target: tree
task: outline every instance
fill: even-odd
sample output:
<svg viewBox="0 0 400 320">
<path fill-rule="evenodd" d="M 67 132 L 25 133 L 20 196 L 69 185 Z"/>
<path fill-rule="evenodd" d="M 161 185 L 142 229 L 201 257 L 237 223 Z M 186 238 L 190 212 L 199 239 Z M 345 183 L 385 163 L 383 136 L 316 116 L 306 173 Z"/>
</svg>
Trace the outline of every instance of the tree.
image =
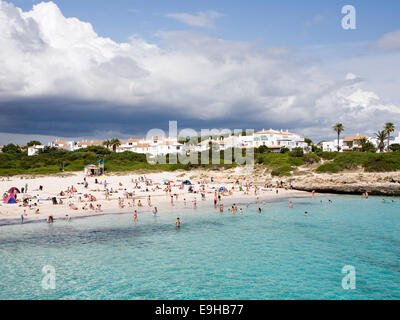
<svg viewBox="0 0 400 320">
<path fill-rule="evenodd" d="M 117 147 L 121 145 L 121 143 L 119 139 L 117 138 L 113 138 L 112 140 L 111 138 L 110 145 L 111 145 L 114 152 L 116 151 Z"/>
<path fill-rule="evenodd" d="M 304 141 L 309 145 L 307 146 L 313 145 L 313 141 L 311 139 L 307 138 L 304 139 Z"/>
<path fill-rule="evenodd" d="M 19 146 L 13 144 L 9 144 L 5 146 L 4 146 L 2 150 L 3 153 L 21 153 L 21 150 Z"/>
<path fill-rule="evenodd" d="M 390 150 L 394 152 L 396 152 L 400 151 L 400 144 L 396 143 L 395 144 L 391 144 L 390 146 Z"/>
<path fill-rule="evenodd" d="M 375 152 L 376 150 L 373 144 L 365 138 L 361 138 L 359 141 L 359 144 L 362 148 L 362 152 Z"/>
<path fill-rule="evenodd" d="M 395 131 L 395 127 L 393 123 L 389 122 L 385 124 L 384 131 L 386 132 L 387 136 L 387 150 L 389 153 L 390 149 L 390 134 Z"/>
<path fill-rule="evenodd" d="M 255 149 L 255 153 L 268 153 L 270 151 L 268 147 L 263 145 Z"/>
<path fill-rule="evenodd" d="M 111 141 L 108 139 L 107 139 L 103 141 L 103 145 L 107 148 L 108 148 L 108 150 L 111 145 Z"/>
<path fill-rule="evenodd" d="M 339 142 L 340 138 L 340 134 L 344 131 L 344 127 L 343 127 L 342 123 L 337 123 L 337 124 L 333 126 L 333 130 L 337 133 L 338 137 L 337 151 L 339 152 L 340 150 L 340 146 Z"/>
<path fill-rule="evenodd" d="M 387 135 L 386 131 L 382 130 L 383 131 L 377 131 L 379 132 L 375 133 L 376 137 L 377 138 L 379 143 L 378 148 L 382 153 L 384 150 L 384 145 L 386 138 L 387 140 Z"/>
<path fill-rule="evenodd" d="M 27 147 L 33 146 L 42 145 L 40 141 L 34 140 L 31 141 L 27 143 Z"/>
</svg>

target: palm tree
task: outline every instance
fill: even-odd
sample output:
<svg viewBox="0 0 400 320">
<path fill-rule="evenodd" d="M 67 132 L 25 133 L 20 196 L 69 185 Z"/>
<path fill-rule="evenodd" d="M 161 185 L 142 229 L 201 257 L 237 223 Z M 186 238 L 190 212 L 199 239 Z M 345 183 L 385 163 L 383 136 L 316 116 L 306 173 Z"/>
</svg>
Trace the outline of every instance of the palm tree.
<svg viewBox="0 0 400 320">
<path fill-rule="evenodd" d="M 376 133 L 375 134 L 379 142 L 378 148 L 382 153 L 384 150 L 384 144 L 387 137 L 387 135 L 386 131 L 382 130 L 383 131 L 379 131 Z"/>
<path fill-rule="evenodd" d="M 117 147 L 121 145 L 121 143 L 119 139 L 117 138 L 113 138 L 112 140 L 111 138 L 110 144 L 112 147 L 114 152 L 115 152 Z"/>
<path fill-rule="evenodd" d="M 344 127 L 343 127 L 342 123 L 337 123 L 337 124 L 333 126 L 333 130 L 338 134 L 338 141 L 337 150 L 339 153 L 340 149 L 339 141 L 340 139 L 340 134 L 344 131 Z"/>
<path fill-rule="evenodd" d="M 362 147 L 362 152 L 365 152 L 366 150 L 366 146 L 368 142 L 366 138 L 362 138 L 358 140 L 358 144 Z"/>
<path fill-rule="evenodd" d="M 104 140 L 103 143 L 104 146 L 109 149 L 110 145 L 111 147 L 111 142 L 108 138 L 107 140 Z"/>
<path fill-rule="evenodd" d="M 395 127 L 393 123 L 389 122 L 385 124 L 384 131 L 386 132 L 387 136 L 387 152 L 389 152 L 390 148 L 389 150 L 390 144 L 390 134 L 395 131 Z"/>
</svg>

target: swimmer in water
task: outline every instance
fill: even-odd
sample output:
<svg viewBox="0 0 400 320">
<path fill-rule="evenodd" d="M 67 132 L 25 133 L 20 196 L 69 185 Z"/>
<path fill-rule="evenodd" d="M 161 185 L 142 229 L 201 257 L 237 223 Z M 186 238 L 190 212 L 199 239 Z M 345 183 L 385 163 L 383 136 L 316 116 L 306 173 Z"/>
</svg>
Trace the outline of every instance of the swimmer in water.
<svg viewBox="0 0 400 320">
<path fill-rule="evenodd" d="M 308 216 L 308 212 L 306 210 L 305 215 L 306 216 Z"/>
<path fill-rule="evenodd" d="M 289 208 L 293 208 L 293 204 L 290 200 L 289 207 Z"/>
<path fill-rule="evenodd" d="M 176 220 L 175 224 L 176 226 L 176 228 L 180 228 L 181 224 L 179 216 Z"/>
<path fill-rule="evenodd" d="M 241 207 L 240 209 L 240 215 L 244 214 L 243 213 L 243 209 Z"/>
<path fill-rule="evenodd" d="M 153 216 L 156 217 L 157 215 L 157 211 L 158 213 L 157 207 L 154 207 L 153 212 Z"/>
<path fill-rule="evenodd" d="M 262 213 L 262 209 L 259 207 L 258 209 L 258 213 L 261 214 Z"/>
</svg>

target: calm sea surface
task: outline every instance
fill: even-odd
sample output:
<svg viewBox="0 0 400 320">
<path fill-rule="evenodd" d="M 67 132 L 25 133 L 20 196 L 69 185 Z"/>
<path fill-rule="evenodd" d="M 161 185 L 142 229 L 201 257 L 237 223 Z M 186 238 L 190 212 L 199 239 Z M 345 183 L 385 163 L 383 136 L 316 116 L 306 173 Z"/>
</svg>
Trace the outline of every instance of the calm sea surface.
<svg viewBox="0 0 400 320">
<path fill-rule="evenodd" d="M 294 199 L 294 209 L 289 209 L 287 200 L 267 204 L 259 215 L 255 203 L 248 208 L 243 205 L 244 215 L 221 213 L 201 202 L 198 209 L 168 209 L 155 218 L 149 213 L 140 213 L 138 225 L 133 223 L 131 214 L 118 214 L 76 219 L 68 223 L 58 219 L 52 226 L 42 222 L 0 227 L 0 299 L 400 299 L 400 199 L 386 197 L 386 203 L 381 203 L 381 198 L 371 197 L 367 200 L 353 196 L 330 196 L 334 203 L 328 203 L 327 197 Z M 356 274 L 356 290 L 342 289 L 342 268 L 347 265 L 355 266 Z M 46 264 L 55 268 L 55 290 L 45 290 L 41 285 L 44 275 L 41 270 Z M 182 221 L 181 230 L 175 230 L 174 221 L 179 216 Z M 309 212 L 308 218 L 303 214 Z"/>
</svg>

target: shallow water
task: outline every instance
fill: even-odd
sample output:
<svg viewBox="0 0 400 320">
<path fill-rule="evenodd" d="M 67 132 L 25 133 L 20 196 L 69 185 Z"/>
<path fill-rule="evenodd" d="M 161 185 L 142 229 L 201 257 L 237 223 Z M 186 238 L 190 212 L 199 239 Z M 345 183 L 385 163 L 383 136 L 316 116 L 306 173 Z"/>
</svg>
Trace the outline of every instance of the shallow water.
<svg viewBox="0 0 400 320">
<path fill-rule="evenodd" d="M 327 202 L 328 197 L 294 199 L 294 209 L 288 209 L 288 200 L 269 203 L 265 206 L 262 215 L 258 214 L 254 204 L 241 215 L 223 214 L 199 201 L 199 209 L 168 209 L 155 218 L 149 213 L 140 213 L 138 225 L 133 223 L 131 214 L 117 214 L 75 219 L 70 224 L 58 219 L 53 225 L 35 223 L 0 227 L 0 299 L 400 299 L 400 199 L 382 204 L 380 198 L 363 199 L 352 196 L 333 196 L 331 204 Z M 356 290 L 346 290 L 342 289 L 342 267 L 349 264 L 356 268 Z M 41 268 L 46 265 L 52 265 L 56 271 L 56 289 L 47 291 L 40 285 L 44 275 Z M 174 223 L 177 216 L 181 217 L 183 227 L 179 230 L 175 230 Z M 305 211 L 309 211 L 309 217 L 304 216 Z"/>
</svg>

